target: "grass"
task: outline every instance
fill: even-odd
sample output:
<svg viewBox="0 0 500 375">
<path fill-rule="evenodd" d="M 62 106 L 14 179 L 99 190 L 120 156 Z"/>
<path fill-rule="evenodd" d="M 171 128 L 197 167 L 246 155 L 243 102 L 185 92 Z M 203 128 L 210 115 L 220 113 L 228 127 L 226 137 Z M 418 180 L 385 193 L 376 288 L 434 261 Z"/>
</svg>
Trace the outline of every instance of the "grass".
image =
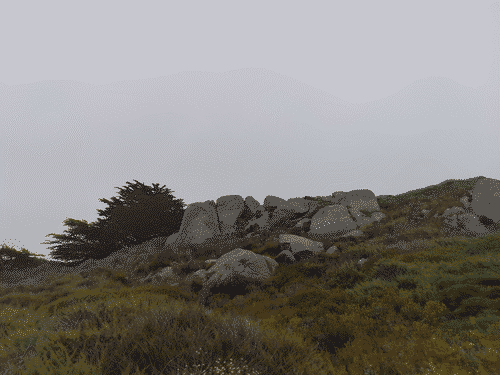
<svg viewBox="0 0 500 375">
<path fill-rule="evenodd" d="M 52 275 L 41 285 L 7 288 L 0 291 L 0 374 L 134 374 L 395 374 L 500 374 L 500 226 L 489 236 L 473 238 L 448 232 L 442 218 L 433 217 L 454 206 L 463 206 L 459 200 L 473 188 L 475 181 L 453 181 L 424 191 L 379 199 L 383 220 L 362 228 L 363 233 L 360 237 L 334 238 L 323 241 L 325 250 L 334 245 L 339 249 L 333 254 L 322 253 L 293 265 L 280 265 L 273 277 L 263 283 L 230 293 L 216 293 L 206 306 L 199 303 L 198 294 L 202 285 L 199 279 L 187 282 L 184 278 L 195 269 L 211 267 L 204 262 L 239 247 L 273 258 L 281 252 L 277 239 L 282 232 L 308 237 L 308 233 L 288 225 L 265 232 L 257 238 L 242 239 L 238 245 L 222 244 L 196 252 L 189 260 L 164 249 L 151 257 L 136 272 L 105 268 L 63 276 Z M 138 277 L 160 271 L 166 265 L 171 265 L 180 281 L 178 285 L 138 283 Z M 331 204 L 320 199 L 308 198 L 318 201 L 318 209 Z M 361 265 L 357 262 L 362 258 L 369 259 Z"/>
</svg>

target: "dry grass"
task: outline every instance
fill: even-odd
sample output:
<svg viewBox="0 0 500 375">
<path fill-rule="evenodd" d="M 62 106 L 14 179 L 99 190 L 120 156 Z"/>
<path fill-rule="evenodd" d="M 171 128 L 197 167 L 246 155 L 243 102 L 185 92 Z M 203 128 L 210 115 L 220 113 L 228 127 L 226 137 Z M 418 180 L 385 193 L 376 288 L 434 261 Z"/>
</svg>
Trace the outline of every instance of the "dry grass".
<svg viewBox="0 0 500 375">
<path fill-rule="evenodd" d="M 472 185 L 452 183 L 423 192 L 379 199 L 383 219 L 364 228 L 362 236 L 322 241 L 325 249 L 335 246 L 340 250 L 333 255 L 316 255 L 292 267 L 280 266 L 275 277 L 262 285 L 231 295 L 215 294 L 207 307 L 198 303 L 199 282 L 182 282 L 177 285 L 143 285 L 136 280 L 137 272 L 126 274 L 106 268 L 64 276 L 55 275 L 42 285 L 9 288 L 0 291 L 0 374 L 135 374 L 406 374 L 431 373 L 458 368 L 456 374 L 500 374 L 500 347 L 489 343 L 498 341 L 499 327 L 497 317 L 483 336 L 473 336 L 471 326 L 482 332 L 479 322 L 488 320 L 470 308 L 459 315 L 438 312 L 443 300 L 433 300 L 437 295 L 432 286 L 453 274 L 457 283 L 466 283 L 468 277 L 486 270 L 498 279 L 500 254 L 500 229 L 486 222 L 494 230 L 490 236 L 474 238 L 447 232 L 442 219 L 433 217 L 450 207 L 462 205 L 460 198 L 468 195 Z M 158 271 L 169 264 L 183 280 L 192 271 L 207 266 L 204 260 L 215 258 L 238 246 L 273 258 L 281 251 L 277 239 L 282 232 L 308 237 L 308 233 L 294 228 L 293 224 L 267 231 L 257 238 L 241 239 L 237 244 L 217 245 L 195 253 L 190 259 L 165 251 L 150 257 L 139 272 L 139 276 Z M 360 316 L 365 325 L 353 334 L 353 339 L 345 343 L 332 343 L 317 333 L 330 315 L 315 316 L 311 305 L 310 316 L 303 316 L 295 303 L 305 291 L 322 290 L 328 295 L 349 296 L 349 312 L 338 313 L 337 319 Z M 395 289 L 380 282 L 380 265 L 388 260 L 413 270 Z M 414 283 L 412 301 L 399 311 L 388 311 L 381 301 L 389 296 L 396 301 L 411 293 L 400 286 Z M 358 353 L 362 340 L 371 340 L 375 353 Z M 405 331 L 399 349 L 388 349 L 392 343 L 399 342 L 395 335 L 401 330 Z M 419 345 L 426 349 L 423 358 L 409 356 Z M 458 337 L 445 332 L 452 322 L 458 327 Z M 430 346 L 438 337 L 444 345 L 437 351 Z M 432 332 L 435 339 L 425 339 L 425 332 Z M 357 262 L 361 257 L 369 260 L 360 267 Z M 340 275 L 352 275 L 352 285 L 344 284 L 349 277 Z M 330 203 L 319 200 L 318 210 Z M 383 277 L 394 280 L 395 275 L 389 273 Z M 431 210 L 427 215 L 421 215 L 421 210 Z M 324 333 L 333 328 L 324 325 Z M 380 335 L 387 337 L 383 344 Z M 386 302 L 392 307 L 397 302 Z"/>
</svg>

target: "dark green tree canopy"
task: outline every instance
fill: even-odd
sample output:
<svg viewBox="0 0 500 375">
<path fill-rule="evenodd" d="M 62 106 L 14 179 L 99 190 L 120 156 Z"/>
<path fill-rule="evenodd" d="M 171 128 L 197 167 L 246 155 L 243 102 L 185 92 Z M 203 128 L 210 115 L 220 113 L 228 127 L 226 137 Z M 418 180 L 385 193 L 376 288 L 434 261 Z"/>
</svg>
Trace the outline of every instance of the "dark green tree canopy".
<svg viewBox="0 0 500 375">
<path fill-rule="evenodd" d="M 6 246 L 4 243 L 0 248 L 0 272 L 7 270 L 14 270 L 30 268 L 36 267 L 42 264 L 48 260 L 39 257 L 43 257 L 46 255 L 40 254 L 34 254 L 23 248 L 19 251 L 18 251 L 12 247 Z"/>
<path fill-rule="evenodd" d="M 51 252 L 51 256 L 56 259 L 63 261 L 68 261 L 73 262 L 67 265 L 77 265 L 88 259 L 101 259 L 107 256 L 102 250 L 103 248 L 101 241 L 102 231 L 97 226 L 95 222 L 89 224 L 84 220 L 77 220 L 69 218 L 64 221 L 64 225 L 70 227 L 64 232 L 69 234 L 57 234 L 51 233 L 45 237 L 52 236 L 57 240 L 43 242 L 43 244 L 59 244 L 49 248 L 56 249 Z M 108 255 L 112 253 L 111 250 Z"/>
<path fill-rule="evenodd" d="M 126 246 L 136 245 L 157 237 L 167 237 L 179 231 L 185 209 L 185 205 L 182 199 L 175 199 L 170 190 L 164 189 L 165 185 L 160 188 L 158 183 L 153 183 L 153 187 L 147 186 L 135 180 L 135 185 L 127 181 L 128 186 L 119 189 L 119 197 L 113 197 L 109 200 L 102 198 L 98 199 L 109 206 L 103 210 L 97 209 L 99 216 L 104 216 L 89 224 L 84 220 L 67 219 L 63 223 L 70 228 L 64 231 L 68 235 L 48 234 L 56 237 L 55 241 L 43 242 L 46 244 L 59 243 L 59 245 L 53 246 L 52 257 L 66 261 L 77 261 L 70 264 L 77 265 L 88 259 L 102 259 Z"/>
</svg>

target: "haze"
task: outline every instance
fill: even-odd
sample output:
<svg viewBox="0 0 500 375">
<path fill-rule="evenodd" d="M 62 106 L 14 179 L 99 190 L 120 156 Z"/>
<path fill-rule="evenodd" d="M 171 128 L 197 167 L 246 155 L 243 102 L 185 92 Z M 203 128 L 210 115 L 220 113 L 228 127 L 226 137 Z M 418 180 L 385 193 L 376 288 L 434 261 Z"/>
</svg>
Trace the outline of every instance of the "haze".
<svg viewBox="0 0 500 375">
<path fill-rule="evenodd" d="M 51 258 L 49 246 L 41 243 L 68 229 L 62 222 L 68 218 L 96 222 L 99 210 L 108 207 L 98 199 L 116 197 L 128 181 L 164 185 L 187 204 L 215 200 L 224 195 L 252 196 L 262 204 L 267 194 L 284 198 L 324 195 L 356 189 L 371 189 L 376 195 L 399 194 L 452 179 L 466 179 L 478 176 L 500 179 L 499 1 L 422 1 L 416 2 L 380 1 L 261 1 L 243 2 L 105 1 L 67 2 L 46 0 L 42 2 L 8 2 L 0 14 L 1 51 L 0 88 L 0 243 Z"/>
</svg>

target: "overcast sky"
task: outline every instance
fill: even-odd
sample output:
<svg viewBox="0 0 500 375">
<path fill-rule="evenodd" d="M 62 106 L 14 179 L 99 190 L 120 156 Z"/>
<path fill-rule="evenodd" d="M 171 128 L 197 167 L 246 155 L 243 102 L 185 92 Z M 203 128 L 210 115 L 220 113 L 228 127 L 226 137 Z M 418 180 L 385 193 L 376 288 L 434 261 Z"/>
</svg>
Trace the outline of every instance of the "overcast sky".
<svg viewBox="0 0 500 375">
<path fill-rule="evenodd" d="M 63 234 L 65 218 L 97 221 L 98 210 L 108 207 L 99 198 L 112 199 L 128 181 L 164 185 L 187 204 L 215 200 L 224 195 L 252 196 L 262 204 L 268 194 L 285 199 L 369 188 L 375 195 L 396 194 L 453 179 L 466 179 L 478 176 L 500 179 L 500 79 L 499 2 L 491 0 L 389 1 L 189 1 L 18 1 L 4 2 L 0 12 L 0 243 L 51 257 L 46 240 L 55 240 L 49 233 Z"/>
</svg>

